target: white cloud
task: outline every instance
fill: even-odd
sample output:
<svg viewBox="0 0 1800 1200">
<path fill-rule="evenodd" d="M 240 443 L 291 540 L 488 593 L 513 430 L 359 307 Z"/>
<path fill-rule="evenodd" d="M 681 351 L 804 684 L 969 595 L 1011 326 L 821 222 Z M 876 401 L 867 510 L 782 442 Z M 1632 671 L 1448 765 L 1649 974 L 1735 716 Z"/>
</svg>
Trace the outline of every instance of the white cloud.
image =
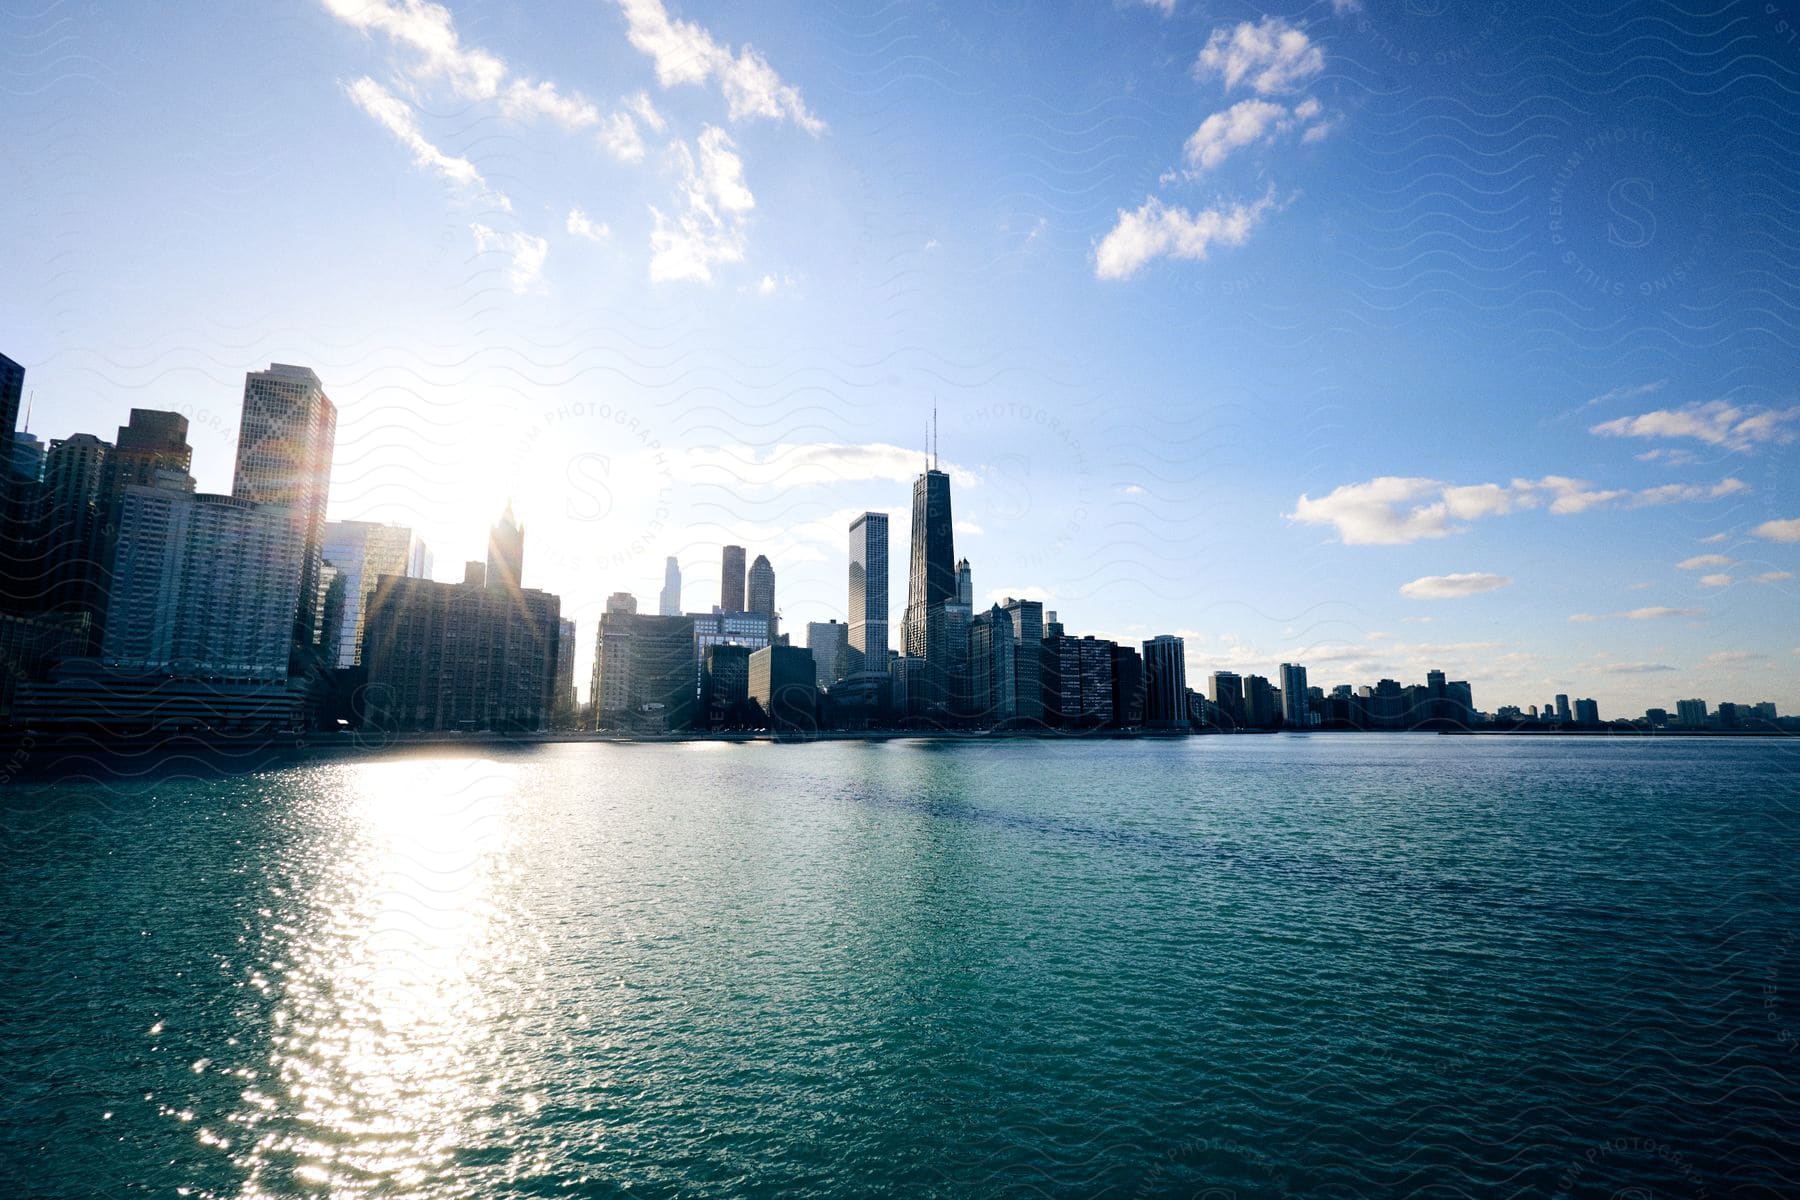
<svg viewBox="0 0 1800 1200">
<path fill-rule="evenodd" d="M 1659 379 L 1644 384 L 1615 387 L 1586 401 L 1583 407 L 1588 408 L 1616 402 L 1621 400 L 1638 398 L 1661 390 L 1667 383 L 1667 379 Z"/>
<path fill-rule="evenodd" d="M 664 132 L 667 122 L 654 105 L 647 91 L 640 90 L 625 99 L 625 103 L 642 123 L 654 132 Z"/>
<path fill-rule="evenodd" d="M 1784 543 L 1800 542 L 1800 518 L 1768 520 L 1751 530 L 1752 535 L 1767 540 Z"/>
<path fill-rule="evenodd" d="M 1331 0 L 1334 14 L 1343 15 L 1362 11 L 1363 7 L 1361 0 Z"/>
<path fill-rule="evenodd" d="M 1706 554 L 1691 557 L 1676 564 L 1679 570 L 1702 570 L 1733 565 L 1735 560 L 1721 554 Z"/>
<path fill-rule="evenodd" d="M 1725 650 L 1712 653 L 1707 657 L 1706 662 L 1712 665 L 1729 665 L 1762 660 L 1767 656 L 1757 652 L 1742 650 Z"/>
<path fill-rule="evenodd" d="M 1704 575 L 1699 581 L 1700 585 L 1706 587 L 1722 587 L 1730 585 L 1733 581 L 1732 576 L 1724 573 Z"/>
<path fill-rule="evenodd" d="M 1153 8 L 1159 11 L 1163 16 L 1168 17 L 1174 14 L 1176 7 L 1176 0 L 1137 0 L 1144 7 Z"/>
<path fill-rule="evenodd" d="M 510 256 L 509 280 L 514 291 L 522 293 L 540 280 L 548 249 L 548 240 L 518 231 L 501 233 L 481 224 L 473 224 L 469 227 L 475 238 L 478 253 L 500 250 Z"/>
<path fill-rule="evenodd" d="M 1096 248 L 1096 276 L 1101 279 L 1128 279 L 1150 260 L 1163 255 L 1183 259 L 1204 259 L 1211 245 L 1241 246 L 1275 202 L 1272 193 L 1249 205 L 1217 206 L 1194 214 L 1185 209 L 1165 206 L 1159 198 L 1148 198 L 1138 210 L 1128 213 L 1120 209 L 1118 222 Z"/>
<path fill-rule="evenodd" d="M 633 163 L 641 161 L 645 155 L 645 145 L 633 116 L 623 112 L 616 112 L 607 117 L 599 131 L 598 137 L 601 145 L 620 162 Z"/>
<path fill-rule="evenodd" d="M 1303 494 L 1286 518 L 1303 523 L 1332 525 L 1345 544 L 1405 544 L 1461 532 L 1467 527 L 1459 522 L 1546 506 L 1552 514 L 1569 515 L 1614 505 L 1634 508 L 1718 498 L 1749 490 L 1742 481 L 1730 477 L 1714 485 L 1675 484 L 1636 491 L 1625 489 L 1596 489 L 1584 480 L 1548 475 L 1537 480 L 1515 479 L 1509 484 L 1450 485 L 1430 478 L 1389 476 L 1339 487 L 1318 500 Z"/>
<path fill-rule="evenodd" d="M 1474 572 L 1422 577 L 1402 586 L 1399 590 L 1402 595 L 1414 599 L 1451 599 L 1462 598 L 1496 590 L 1511 585 L 1511 577 L 1494 574 Z"/>
<path fill-rule="evenodd" d="M 412 152 L 415 164 L 433 172 L 446 181 L 487 198 L 499 208 L 510 211 L 511 205 L 505 196 L 489 191 L 485 180 L 475 166 L 466 158 L 446 154 L 424 136 L 411 106 L 371 78 L 363 77 L 348 85 L 346 91 L 354 102 Z"/>
<path fill-rule="evenodd" d="M 682 193 L 685 211 L 672 219 L 653 207 L 651 279 L 656 282 L 679 281 L 711 282 L 713 265 L 744 260 L 743 215 L 756 204 L 744 181 L 742 163 L 729 136 L 719 128 L 708 125 L 697 140 L 694 150 L 680 142 L 672 150 L 682 172 Z"/>
<path fill-rule="evenodd" d="M 652 58 L 659 82 L 665 87 L 681 84 L 701 85 L 716 77 L 727 103 L 729 116 L 734 122 L 750 117 L 791 120 L 815 136 L 826 127 L 806 106 L 797 88 L 783 83 L 768 61 L 747 44 L 734 55 L 730 47 L 719 43 L 700 24 L 671 19 L 662 0 L 618 0 L 627 21 L 629 42 L 637 49 Z"/>
<path fill-rule="evenodd" d="M 1794 578 L 1793 573 L 1782 570 L 1776 570 L 1763 573 L 1753 577 L 1755 582 L 1770 583 L 1783 581 Z"/>
<path fill-rule="evenodd" d="M 593 222 L 584 211 L 578 208 L 571 208 L 566 220 L 565 228 L 568 233 L 594 241 L 602 241 L 609 237 L 611 231 L 606 224 Z"/>
<path fill-rule="evenodd" d="M 1736 406 L 1722 400 L 1672 410 L 1657 410 L 1634 416 L 1620 418 L 1592 426 L 1590 432 L 1603 436 L 1649 438 L 1692 438 L 1709 445 L 1740 451 L 1765 443 L 1789 443 L 1797 436 L 1791 426 L 1800 421 L 1800 406 L 1778 409 Z"/>
<path fill-rule="evenodd" d="M 1216 28 L 1193 66 L 1196 79 L 1217 73 L 1228 92 L 1245 81 L 1257 93 L 1265 95 L 1292 91 L 1299 84 L 1322 72 L 1324 64 L 1323 55 L 1302 30 L 1277 17 L 1267 16 L 1258 24 L 1242 22 L 1233 29 Z"/>
<path fill-rule="evenodd" d="M 498 92 L 507 70 L 502 60 L 482 49 L 462 46 L 448 10 L 439 5 L 418 0 L 394 3 L 389 0 L 325 0 L 326 8 L 341 21 L 364 32 L 378 30 L 417 54 L 409 73 L 418 79 L 444 79 L 458 95 L 466 99 L 492 99 Z"/>
<path fill-rule="evenodd" d="M 566 128 L 576 130 L 593 126 L 601 120 L 601 114 L 595 106 L 580 96 L 561 94 L 553 83 L 545 81 L 514 80 L 500 96 L 500 107 L 507 116 L 517 119 L 529 120 L 541 115 L 552 119 Z"/>
<path fill-rule="evenodd" d="M 1692 608 L 1677 608 L 1662 606 L 1653 606 L 1605 614 L 1592 614 L 1580 613 L 1571 615 L 1569 620 L 1573 622 L 1592 622 L 1615 619 L 1621 619 L 1638 621 L 1666 619 L 1680 617 L 1698 617 L 1703 615 L 1704 610 Z"/>
<path fill-rule="evenodd" d="M 1187 140 L 1184 147 L 1184 156 L 1189 165 L 1197 171 L 1209 170 L 1222 162 L 1233 150 L 1269 139 L 1291 127 L 1291 115 L 1285 106 L 1261 99 L 1246 99 L 1235 104 L 1228 109 L 1208 116 Z"/>
<path fill-rule="evenodd" d="M 1700 541 L 1705 544 L 1720 544 L 1729 540 L 1729 535 L 1725 533 L 1721 532 L 1701 538 Z"/>
<path fill-rule="evenodd" d="M 964 520 L 953 521 L 954 532 L 976 536 L 982 536 L 985 532 L 984 528 L 976 522 Z"/>
<path fill-rule="evenodd" d="M 989 591 L 985 596 L 991 603 L 1003 605 L 1010 599 L 1031 600 L 1046 603 L 1054 601 L 1056 593 L 1051 589 L 1035 585 L 1027 585 L 1022 587 L 1002 588 Z"/>
<path fill-rule="evenodd" d="M 1635 675 L 1671 672 L 1679 669 L 1669 664 L 1641 662 L 1625 662 L 1621 663 L 1610 663 L 1591 668 L 1601 673 L 1620 675 Z"/>
</svg>

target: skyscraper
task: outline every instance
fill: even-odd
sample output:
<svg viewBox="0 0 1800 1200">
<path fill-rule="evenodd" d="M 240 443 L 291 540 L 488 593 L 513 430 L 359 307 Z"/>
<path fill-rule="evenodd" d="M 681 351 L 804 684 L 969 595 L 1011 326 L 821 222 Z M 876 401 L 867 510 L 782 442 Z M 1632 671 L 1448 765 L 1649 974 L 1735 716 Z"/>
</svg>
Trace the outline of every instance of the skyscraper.
<svg viewBox="0 0 1800 1200">
<path fill-rule="evenodd" d="M 962 558 L 956 565 L 956 597 L 959 603 L 973 607 L 973 595 L 972 572 L 971 564 L 967 558 Z"/>
<path fill-rule="evenodd" d="M 889 518 L 885 513 L 865 512 L 852 521 L 849 528 L 849 645 L 861 658 L 860 670 L 886 673 L 887 668 L 889 598 L 888 577 L 888 546 Z"/>
<path fill-rule="evenodd" d="M 1143 643 L 1143 658 L 1145 689 L 1145 720 L 1148 725 L 1166 727 L 1185 726 L 1188 722 L 1185 674 L 1185 651 L 1183 639 L 1173 635 L 1160 635 Z"/>
<path fill-rule="evenodd" d="M 275 363 L 267 370 L 246 375 L 232 496 L 245 501 L 286 506 L 302 545 L 300 583 L 294 622 L 294 636 L 297 643 L 309 646 L 318 640 L 318 585 L 335 434 L 336 412 L 317 375 L 306 367 Z"/>
<path fill-rule="evenodd" d="M 968 666 L 971 715 L 980 722 L 998 725 L 1015 719 L 1019 716 L 1017 698 L 1017 659 L 1013 620 L 996 604 L 986 611 L 972 616 L 968 636 Z"/>
<path fill-rule="evenodd" d="M 1306 729 L 1310 724 L 1306 667 L 1297 664 L 1283 663 L 1280 667 L 1280 682 L 1284 723 L 1290 729 Z"/>
<path fill-rule="evenodd" d="M 745 611 L 745 587 L 746 563 L 744 547 L 735 545 L 727 545 L 722 549 L 720 607 L 726 614 Z"/>
<path fill-rule="evenodd" d="M 491 529 L 488 544 L 486 567 L 486 586 L 491 589 L 512 593 L 522 589 L 522 574 L 524 530 L 515 517 L 510 499 L 501 517 Z"/>
<path fill-rule="evenodd" d="M 908 604 L 905 616 L 905 654 L 926 663 L 919 693 L 920 710 L 928 715 L 941 712 L 947 705 L 950 650 L 946 634 L 943 605 L 956 599 L 950 477 L 931 466 L 916 479 L 913 492 Z"/>
<path fill-rule="evenodd" d="M 1554 701 L 1556 718 L 1561 723 L 1571 723 L 1572 716 L 1569 698 L 1567 694 L 1557 694 Z"/>
<path fill-rule="evenodd" d="M 24 369 L 21 365 L 0 353 L 0 472 L 11 462 L 13 442 L 23 393 Z"/>
<path fill-rule="evenodd" d="M 418 536 L 405 526 L 359 521 L 336 521 L 325 524 L 322 558 L 337 569 L 343 581 L 344 595 L 336 632 L 335 666 L 345 668 L 361 664 L 368 602 L 383 575 L 423 578 L 420 568 L 429 555 Z"/>
<path fill-rule="evenodd" d="M 747 608 L 750 612 L 762 614 L 767 620 L 769 641 L 773 644 L 777 635 L 777 626 L 775 590 L 775 573 L 767 557 L 759 554 L 749 568 L 747 580 Z"/>
<path fill-rule="evenodd" d="M 1042 690 L 1042 647 L 1044 635 L 1044 612 L 1042 602 L 1007 597 L 1001 609 L 1012 622 L 1015 648 L 1016 673 L 1015 690 L 1018 717 L 1023 721 L 1041 724 L 1045 718 Z"/>
<path fill-rule="evenodd" d="M 47 504 L 48 603 L 53 610 L 73 614 L 86 614 L 95 626 L 101 621 L 105 600 L 105 583 L 101 560 L 105 542 L 102 523 L 108 513 L 103 490 L 106 460 L 113 446 L 93 435 L 79 432 L 66 439 L 52 439 L 47 457 L 44 481 Z"/>
<path fill-rule="evenodd" d="M 665 580 L 659 596 L 659 616 L 681 616 L 681 593 L 682 579 L 678 559 L 674 556 L 668 556 L 665 565 Z"/>
</svg>

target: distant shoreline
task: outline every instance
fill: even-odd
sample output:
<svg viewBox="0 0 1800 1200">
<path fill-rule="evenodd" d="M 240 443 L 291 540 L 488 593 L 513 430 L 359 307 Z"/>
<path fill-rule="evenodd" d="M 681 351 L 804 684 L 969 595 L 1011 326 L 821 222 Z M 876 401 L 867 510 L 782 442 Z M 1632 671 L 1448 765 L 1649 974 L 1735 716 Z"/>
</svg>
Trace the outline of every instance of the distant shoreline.
<svg viewBox="0 0 1800 1200">
<path fill-rule="evenodd" d="M 79 734 L 32 735 L 9 731 L 0 734 L 0 785 L 16 777 L 61 771 L 80 764 L 159 767 L 186 759 L 201 765 L 258 768 L 300 758 L 372 756 L 395 752 L 464 748 L 508 749 L 559 744 L 649 745 L 687 743 L 762 744 L 786 745 L 819 742 L 881 742 L 911 740 L 954 742 L 1052 741 L 1057 742 L 1164 740 L 1192 737 L 1269 736 L 1282 733 L 1329 737 L 1345 735 L 1403 736 L 1520 737 L 1726 739 L 1792 737 L 1784 730 L 1740 730 L 1526 729 L 1358 730 L 1329 729 L 1190 733 L 1184 730 L 907 730 L 825 731 L 803 734 L 697 731 L 656 734 L 603 731 L 481 732 L 290 734 L 241 739 L 185 733 L 157 738 L 121 739 Z"/>
</svg>

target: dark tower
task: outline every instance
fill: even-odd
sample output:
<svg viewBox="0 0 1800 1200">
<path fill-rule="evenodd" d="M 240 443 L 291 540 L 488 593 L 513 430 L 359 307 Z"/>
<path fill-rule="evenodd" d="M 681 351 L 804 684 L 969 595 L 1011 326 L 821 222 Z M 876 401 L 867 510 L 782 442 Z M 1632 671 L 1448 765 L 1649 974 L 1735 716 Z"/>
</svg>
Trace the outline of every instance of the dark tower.
<svg viewBox="0 0 1800 1200">
<path fill-rule="evenodd" d="M 723 612 L 734 613 L 745 611 L 745 594 L 746 568 L 745 551 L 742 546 L 729 545 L 723 547 L 720 607 Z"/>
</svg>

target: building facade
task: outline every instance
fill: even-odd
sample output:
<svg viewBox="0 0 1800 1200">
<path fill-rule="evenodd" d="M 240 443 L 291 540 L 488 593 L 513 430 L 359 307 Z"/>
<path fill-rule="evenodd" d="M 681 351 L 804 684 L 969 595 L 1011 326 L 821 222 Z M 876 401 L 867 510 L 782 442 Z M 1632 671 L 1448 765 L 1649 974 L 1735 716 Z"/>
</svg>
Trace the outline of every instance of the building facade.
<svg viewBox="0 0 1800 1200">
<path fill-rule="evenodd" d="M 245 501 L 285 506 L 302 544 L 301 570 L 293 632 L 296 643 L 311 646 L 319 641 L 318 582 L 335 437 L 336 411 L 316 373 L 306 367 L 275 363 L 266 371 L 248 373 L 245 382 L 232 496 Z"/>
<path fill-rule="evenodd" d="M 322 559 L 336 568 L 343 580 L 344 598 L 336 629 L 336 667 L 346 668 L 361 664 L 368 601 L 382 575 L 423 578 L 418 569 L 428 556 L 420 539 L 406 526 L 361 521 L 336 521 L 325 524 Z"/>
<path fill-rule="evenodd" d="M 746 558 L 743 546 L 728 545 L 723 547 L 721 557 L 721 575 L 720 610 L 729 613 L 743 612 L 745 608 Z"/>
<path fill-rule="evenodd" d="M 849 529 L 848 616 L 848 643 L 860 658 L 855 669 L 885 672 L 889 643 L 889 520 L 886 513 L 865 512 L 851 522 Z"/>
<path fill-rule="evenodd" d="M 1159 635 L 1142 643 L 1145 686 L 1145 723 L 1150 726 L 1167 727 L 1186 726 L 1188 722 L 1186 697 L 1185 652 L 1183 638 L 1171 635 Z"/>
</svg>

